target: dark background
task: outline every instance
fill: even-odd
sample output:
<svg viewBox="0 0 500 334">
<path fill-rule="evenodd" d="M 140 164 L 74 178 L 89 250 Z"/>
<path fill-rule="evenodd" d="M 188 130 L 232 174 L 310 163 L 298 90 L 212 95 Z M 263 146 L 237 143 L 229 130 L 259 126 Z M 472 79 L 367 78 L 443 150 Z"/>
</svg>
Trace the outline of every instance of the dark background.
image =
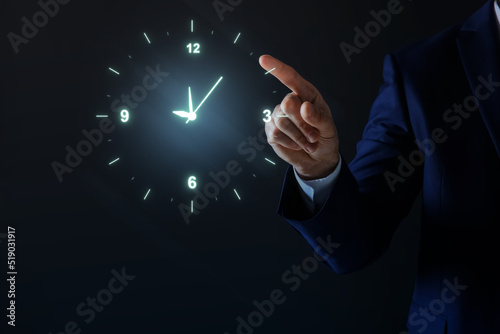
<svg viewBox="0 0 500 334">
<path fill-rule="evenodd" d="M 20 33 L 22 16 L 31 17 L 39 8 L 36 1 L 4 0 L 0 5 L 1 48 L 0 233 L 6 233 L 8 225 L 17 228 L 17 327 L 6 330 L 13 333 L 59 333 L 69 320 L 81 324 L 82 333 L 236 333 L 238 315 L 244 318 L 255 309 L 251 301 L 267 299 L 274 288 L 284 290 L 287 299 L 254 333 L 399 333 L 404 330 L 416 270 L 420 204 L 416 203 L 410 215 L 401 225 L 388 252 L 375 264 L 359 272 L 340 277 L 322 266 L 293 293 L 281 280 L 282 273 L 312 254 L 310 248 L 297 232 L 275 214 L 286 164 L 280 163 L 263 178 L 244 185 L 254 193 L 238 205 L 222 200 L 211 212 L 187 227 L 177 215 L 163 216 L 139 200 L 121 192 L 115 181 L 104 178 L 97 167 L 101 146 L 60 184 L 49 165 L 55 160 L 64 160 L 66 145 L 75 145 L 81 138 L 81 132 L 87 125 L 92 88 L 100 78 L 103 68 L 91 68 L 108 57 L 113 41 L 132 31 L 142 32 L 142 27 L 133 20 L 139 11 L 142 16 L 188 10 L 223 34 L 245 31 L 246 42 L 258 45 L 255 53 L 269 53 L 292 65 L 321 91 L 331 108 L 340 133 L 341 149 L 345 158 L 351 160 L 381 81 L 381 67 L 384 54 L 434 33 L 471 15 L 484 1 L 401 1 L 404 9 L 349 65 L 340 51 L 339 43 L 344 41 L 352 44 L 355 26 L 363 27 L 371 18 L 370 11 L 385 9 L 388 1 L 280 1 L 245 0 L 220 22 L 210 1 L 71 1 L 26 45 L 21 45 L 19 54 L 14 53 L 6 36 L 10 32 Z M 123 268 L 136 278 L 88 325 L 75 312 L 76 306 L 108 285 L 112 269 Z M 0 309 L 5 310 L 7 299 L 2 285 Z M 3 240 L 0 264 L 7 250 Z M 265 154 L 278 160 L 269 147 Z M 2 313 L 2 327 L 8 321 Z M 283 98 L 277 95 L 275 105 Z M 2 265 L 3 278 L 7 269 Z"/>
</svg>

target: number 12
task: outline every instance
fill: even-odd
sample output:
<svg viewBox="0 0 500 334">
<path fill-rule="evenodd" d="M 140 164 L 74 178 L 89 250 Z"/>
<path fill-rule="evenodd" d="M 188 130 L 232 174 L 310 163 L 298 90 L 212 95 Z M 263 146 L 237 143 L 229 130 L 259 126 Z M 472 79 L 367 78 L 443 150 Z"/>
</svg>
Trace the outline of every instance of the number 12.
<svg viewBox="0 0 500 334">
<path fill-rule="evenodd" d="M 193 44 L 191 43 L 186 46 L 189 50 L 189 53 L 194 53 L 199 54 L 200 52 L 200 45 L 199 43 L 195 43 Z"/>
</svg>

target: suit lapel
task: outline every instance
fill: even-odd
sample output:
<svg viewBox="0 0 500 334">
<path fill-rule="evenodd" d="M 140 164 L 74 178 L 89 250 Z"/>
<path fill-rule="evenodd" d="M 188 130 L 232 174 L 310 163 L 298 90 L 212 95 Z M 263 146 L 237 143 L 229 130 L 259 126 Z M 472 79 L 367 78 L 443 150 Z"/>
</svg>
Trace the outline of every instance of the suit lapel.
<svg viewBox="0 0 500 334">
<path fill-rule="evenodd" d="M 494 144 L 498 155 L 500 156 L 500 40 L 494 7 L 494 1 L 490 1 L 485 5 L 465 22 L 462 27 L 457 38 L 458 48 L 471 89 L 478 102 L 479 110 Z M 479 90 L 478 87 L 484 87 Z"/>
</svg>

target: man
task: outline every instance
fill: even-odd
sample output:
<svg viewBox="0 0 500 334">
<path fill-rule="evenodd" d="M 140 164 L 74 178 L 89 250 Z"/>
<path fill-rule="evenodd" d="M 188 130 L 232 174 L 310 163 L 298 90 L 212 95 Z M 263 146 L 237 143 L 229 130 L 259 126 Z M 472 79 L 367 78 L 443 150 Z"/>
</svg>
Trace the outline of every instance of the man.
<svg viewBox="0 0 500 334">
<path fill-rule="evenodd" d="M 500 251 L 496 227 L 500 222 L 500 6 L 491 0 L 466 21 L 412 46 L 386 56 L 383 69 L 384 82 L 374 103 L 354 160 L 348 166 L 340 155 L 337 131 L 329 108 L 315 87 L 301 77 L 290 67 L 267 55 L 260 58 L 260 64 L 266 71 L 275 68 L 271 73 L 292 90 L 274 110 L 271 121 L 265 125 L 268 141 L 278 155 L 291 165 L 287 172 L 278 212 L 303 236 L 329 267 L 338 273 L 347 273 L 363 268 L 378 258 L 387 248 L 400 220 L 406 216 L 416 196 L 421 192 L 423 201 L 418 271 L 408 322 L 409 333 L 500 333 L 500 278 L 496 274 L 496 261 Z M 318 242 L 319 238 L 340 246 L 332 252 L 326 252 Z"/>
</svg>

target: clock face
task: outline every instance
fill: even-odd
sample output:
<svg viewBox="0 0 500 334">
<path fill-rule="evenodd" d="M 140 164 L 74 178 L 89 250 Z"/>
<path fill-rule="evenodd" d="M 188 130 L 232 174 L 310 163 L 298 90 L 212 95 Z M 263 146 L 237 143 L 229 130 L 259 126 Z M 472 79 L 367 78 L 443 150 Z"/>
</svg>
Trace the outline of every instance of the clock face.
<svg viewBox="0 0 500 334">
<path fill-rule="evenodd" d="M 102 82 L 98 83 L 99 105 L 91 112 L 96 123 L 105 122 L 111 130 L 100 156 L 107 178 L 112 178 L 118 190 L 156 214 L 189 223 L 197 219 L 220 219 L 224 205 L 238 206 L 252 195 L 251 185 L 270 168 L 276 168 L 276 160 L 267 145 L 264 127 L 277 100 L 277 82 L 258 65 L 259 50 L 255 50 L 246 39 L 244 31 L 233 29 L 217 29 L 209 23 L 187 11 L 185 15 L 177 15 L 170 20 L 137 30 L 129 29 L 107 58 L 108 64 L 102 68 Z"/>
</svg>

